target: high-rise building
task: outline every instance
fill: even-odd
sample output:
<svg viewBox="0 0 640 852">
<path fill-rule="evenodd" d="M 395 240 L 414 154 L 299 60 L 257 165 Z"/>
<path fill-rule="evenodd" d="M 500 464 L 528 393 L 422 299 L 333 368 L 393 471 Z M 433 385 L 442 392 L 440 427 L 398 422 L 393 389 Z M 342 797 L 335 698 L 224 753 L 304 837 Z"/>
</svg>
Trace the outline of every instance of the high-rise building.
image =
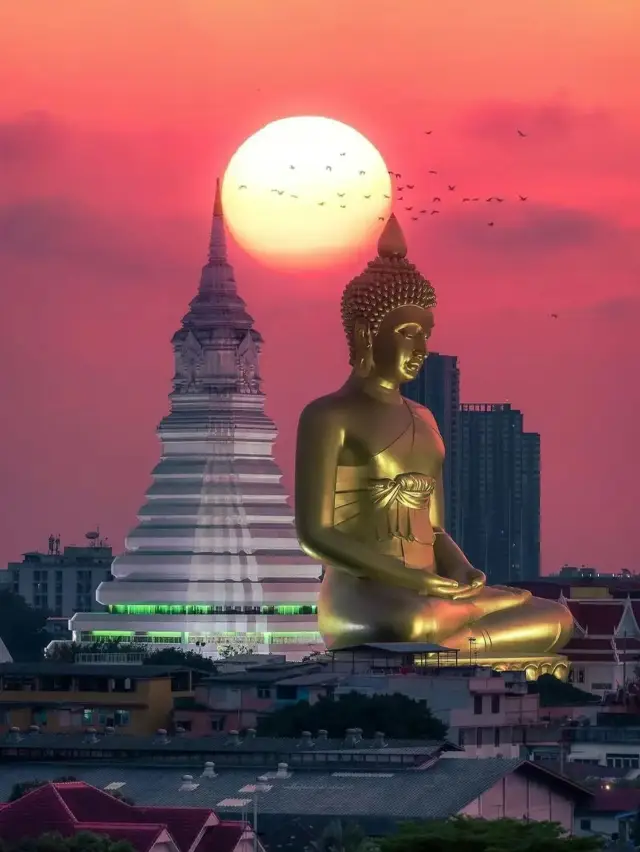
<svg viewBox="0 0 640 852">
<path fill-rule="evenodd" d="M 323 647 L 315 616 L 321 566 L 302 551 L 296 537 L 293 517 L 272 452 L 277 430 L 264 411 L 259 358 L 262 339 L 237 290 L 233 270 L 228 261 L 219 183 L 216 192 L 208 261 L 202 271 L 199 290 L 172 341 L 175 357 L 171 410 L 157 428 L 163 450 L 136 527 L 127 537 L 125 553 L 114 560 L 112 567 L 114 582 L 104 583 L 97 590 L 97 600 L 109 608 L 105 613 L 77 613 L 69 622 L 75 639 L 82 642 L 114 637 L 130 642 L 202 648 L 213 656 L 221 646 L 245 646 L 256 652 L 279 652 L 294 660 Z"/>
<path fill-rule="evenodd" d="M 23 597 L 27 604 L 38 609 L 47 610 L 53 618 L 58 619 L 69 619 L 77 612 L 104 611 L 105 607 L 96 601 L 96 590 L 101 583 L 112 578 L 109 569 L 113 558 L 111 545 L 101 538 L 99 532 L 93 531 L 86 534 L 86 543 L 82 546 L 73 545 L 61 547 L 59 537 L 50 534 L 47 552 L 36 550 L 24 553 L 22 562 L 9 562 L 7 572 L 1 572 L 11 578 L 13 591 Z"/>
<path fill-rule="evenodd" d="M 402 392 L 405 397 L 427 407 L 434 415 L 445 444 L 445 460 L 443 470 L 443 484 L 445 496 L 445 524 L 447 531 L 455 541 L 459 541 L 460 507 L 459 421 L 460 393 L 460 378 L 457 356 L 443 355 L 432 351 L 427 358 L 419 375 L 413 380 L 403 385 Z"/>
<path fill-rule="evenodd" d="M 471 563 L 486 573 L 490 583 L 496 584 L 535 579 L 539 576 L 540 562 L 540 438 L 538 434 L 523 432 L 523 414 L 508 404 L 462 404 L 460 410 L 460 484 L 461 508 L 460 543 Z"/>
</svg>

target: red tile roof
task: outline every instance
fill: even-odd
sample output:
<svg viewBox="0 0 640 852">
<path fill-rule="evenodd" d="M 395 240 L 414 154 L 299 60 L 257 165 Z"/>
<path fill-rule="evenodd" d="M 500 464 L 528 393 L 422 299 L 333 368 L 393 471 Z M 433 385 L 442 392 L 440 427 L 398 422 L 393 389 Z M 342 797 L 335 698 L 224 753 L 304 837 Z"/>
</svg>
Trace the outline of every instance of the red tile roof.
<svg viewBox="0 0 640 852">
<path fill-rule="evenodd" d="M 598 600 L 588 601 L 583 600 L 579 601 L 569 600 L 567 604 L 574 618 L 583 629 L 587 630 L 590 635 L 611 636 L 618 624 L 622 616 L 624 601 L 620 600 L 603 602 Z"/>
<path fill-rule="evenodd" d="M 8 804 L 0 813 L 0 836 L 5 843 L 17 843 L 24 838 L 49 832 L 58 832 L 65 837 L 73 834 L 77 822 L 58 794 L 53 784 L 48 784 L 30 791 L 16 801 Z"/>
<path fill-rule="evenodd" d="M 240 840 L 246 830 L 246 826 L 240 823 L 226 822 L 219 822 L 218 824 L 207 828 L 197 848 L 197 852 L 233 852 Z"/>
<path fill-rule="evenodd" d="M 158 822 L 166 825 L 179 848 L 183 852 L 187 852 L 212 815 L 212 811 L 206 808 L 154 807 L 135 807 L 143 822 Z M 200 852 L 200 844 L 197 851 Z"/>
<path fill-rule="evenodd" d="M 81 831 L 88 831 L 130 841 L 137 852 L 149 852 L 162 831 L 167 831 L 181 852 L 188 852 L 204 829 L 204 833 L 195 852 L 233 852 L 246 827 L 244 823 L 219 821 L 212 810 L 205 808 L 180 808 L 136 807 L 118 800 L 104 791 L 82 782 L 61 782 L 46 784 L 29 792 L 16 801 L 0 806 L 0 836 L 4 842 L 16 843 L 26 837 L 36 837 L 46 832 L 56 831 L 66 837 Z M 213 819 L 215 824 L 205 827 Z"/>
</svg>

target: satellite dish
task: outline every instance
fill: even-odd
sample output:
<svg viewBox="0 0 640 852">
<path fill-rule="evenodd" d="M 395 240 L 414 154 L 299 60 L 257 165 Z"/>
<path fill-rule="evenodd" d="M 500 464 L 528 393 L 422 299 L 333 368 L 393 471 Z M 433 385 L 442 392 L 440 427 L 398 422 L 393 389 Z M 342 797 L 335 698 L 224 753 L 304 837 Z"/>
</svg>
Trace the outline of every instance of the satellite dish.
<svg viewBox="0 0 640 852">
<path fill-rule="evenodd" d="M 100 534 L 96 531 L 90 531 L 85 534 L 85 538 L 89 540 L 90 541 L 94 541 L 98 539 Z"/>
</svg>

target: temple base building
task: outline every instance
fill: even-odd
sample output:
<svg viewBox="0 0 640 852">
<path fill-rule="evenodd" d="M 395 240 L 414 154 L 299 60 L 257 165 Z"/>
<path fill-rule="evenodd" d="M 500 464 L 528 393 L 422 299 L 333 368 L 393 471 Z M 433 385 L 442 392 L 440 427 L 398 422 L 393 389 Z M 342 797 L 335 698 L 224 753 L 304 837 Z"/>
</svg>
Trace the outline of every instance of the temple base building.
<svg viewBox="0 0 640 852">
<path fill-rule="evenodd" d="M 127 536 L 124 553 L 111 564 L 114 581 L 101 583 L 95 597 L 108 611 L 75 614 L 69 623 L 75 640 L 85 643 L 114 638 L 144 646 L 192 648 L 214 657 L 229 648 L 257 653 L 281 653 L 294 660 L 324 649 L 316 618 L 321 565 L 304 554 L 296 537 L 293 515 L 281 482 L 282 475 L 272 453 L 277 428 L 265 414 L 259 360 L 262 340 L 237 291 L 233 270 L 228 262 L 219 182 L 217 185 L 208 263 L 203 267 L 199 290 L 172 341 L 176 359 L 170 412 L 157 427 L 163 449 L 135 529 Z"/>
</svg>

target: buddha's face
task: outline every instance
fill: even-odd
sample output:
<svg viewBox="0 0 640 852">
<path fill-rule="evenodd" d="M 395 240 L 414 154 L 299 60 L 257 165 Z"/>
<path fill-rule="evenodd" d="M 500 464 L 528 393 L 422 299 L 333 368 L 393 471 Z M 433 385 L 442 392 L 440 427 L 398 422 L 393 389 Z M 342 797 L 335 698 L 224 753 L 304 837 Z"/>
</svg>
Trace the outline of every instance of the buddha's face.
<svg viewBox="0 0 640 852">
<path fill-rule="evenodd" d="M 382 322 L 378 332 L 372 342 L 373 372 L 378 378 L 392 385 L 399 385 L 416 378 L 428 354 L 427 344 L 434 324 L 433 311 L 415 306 L 404 306 L 389 312 Z"/>
</svg>

